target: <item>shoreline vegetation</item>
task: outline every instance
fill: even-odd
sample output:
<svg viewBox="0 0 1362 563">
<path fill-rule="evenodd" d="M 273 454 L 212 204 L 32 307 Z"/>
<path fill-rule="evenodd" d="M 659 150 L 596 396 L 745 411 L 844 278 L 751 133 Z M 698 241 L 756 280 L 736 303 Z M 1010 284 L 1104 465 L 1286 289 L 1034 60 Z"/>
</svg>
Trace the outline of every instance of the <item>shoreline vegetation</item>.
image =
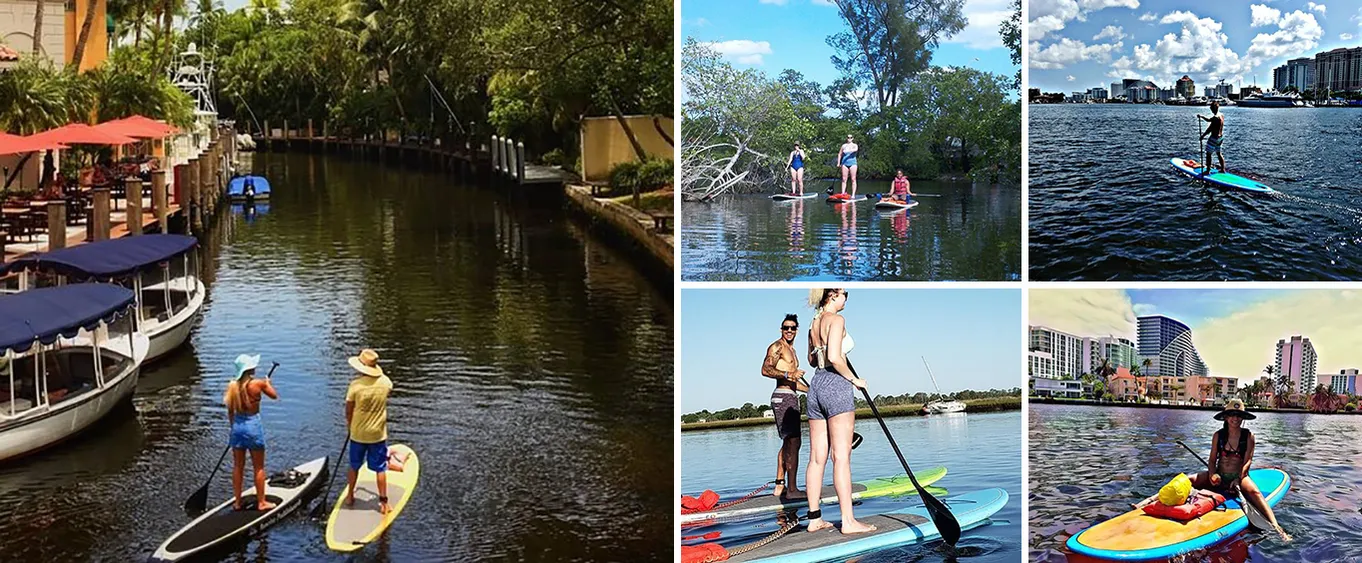
<svg viewBox="0 0 1362 563">
<path fill-rule="evenodd" d="M 1034 397 L 1028 397 L 1027 401 L 1031 403 L 1105 407 L 1116 407 L 1177 410 L 1198 410 L 1212 412 L 1218 412 L 1223 410 L 1223 406 L 1178 405 L 1170 404 L 1100 401 L 1087 399 L 1044 398 Z M 1285 408 L 1250 406 L 1249 410 L 1254 413 L 1310 414 L 1325 415 L 1362 415 L 1362 410 L 1350 411 L 1345 410 L 1333 411 L 1320 411 L 1307 408 Z"/>
<path fill-rule="evenodd" d="M 977 398 L 965 400 L 967 413 L 979 413 L 1013 411 L 1022 409 L 1021 396 Z M 681 432 L 691 431 L 723 429 L 768 425 L 774 424 L 771 418 L 760 417 L 729 420 L 719 420 L 681 424 Z M 924 404 L 910 404 L 883 406 L 877 404 L 880 414 L 885 417 L 924 416 L 921 411 Z M 873 412 L 867 407 L 860 407 L 855 411 L 858 419 L 873 419 Z M 807 421 L 807 417 L 803 416 L 800 420 Z"/>
</svg>

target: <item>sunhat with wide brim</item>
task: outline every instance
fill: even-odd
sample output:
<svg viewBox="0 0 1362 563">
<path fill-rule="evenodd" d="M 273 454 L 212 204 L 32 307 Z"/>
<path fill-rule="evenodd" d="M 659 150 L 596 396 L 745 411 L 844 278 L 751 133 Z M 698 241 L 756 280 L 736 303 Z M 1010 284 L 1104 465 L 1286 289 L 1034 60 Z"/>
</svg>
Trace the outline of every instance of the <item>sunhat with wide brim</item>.
<svg viewBox="0 0 1362 563">
<path fill-rule="evenodd" d="M 239 380 L 242 379 L 246 372 L 255 370 L 259 366 L 260 355 L 255 355 L 241 354 L 235 361 L 236 372 L 235 379 Z"/>
<path fill-rule="evenodd" d="M 370 349 L 364 349 L 356 356 L 348 358 L 349 363 L 356 371 L 367 376 L 376 377 L 380 377 L 384 375 L 383 370 L 378 365 L 378 354 L 374 351 Z"/>
<path fill-rule="evenodd" d="M 1256 416 L 1244 410 L 1244 403 L 1238 399 L 1230 399 L 1223 410 L 1215 415 L 1213 419 L 1223 421 L 1227 417 L 1232 416 L 1236 416 L 1244 420 L 1255 420 Z"/>
</svg>

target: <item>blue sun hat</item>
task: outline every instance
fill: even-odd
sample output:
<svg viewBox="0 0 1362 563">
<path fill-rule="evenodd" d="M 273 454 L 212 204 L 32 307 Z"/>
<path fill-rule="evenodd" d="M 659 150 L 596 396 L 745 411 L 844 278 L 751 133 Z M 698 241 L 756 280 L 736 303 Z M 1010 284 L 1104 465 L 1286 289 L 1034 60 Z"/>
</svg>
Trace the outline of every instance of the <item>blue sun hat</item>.
<svg viewBox="0 0 1362 563">
<path fill-rule="evenodd" d="M 247 371 L 255 370 L 259 364 L 260 356 L 259 354 L 256 355 L 240 354 L 235 361 L 236 373 L 235 379 L 240 381 Z"/>
</svg>

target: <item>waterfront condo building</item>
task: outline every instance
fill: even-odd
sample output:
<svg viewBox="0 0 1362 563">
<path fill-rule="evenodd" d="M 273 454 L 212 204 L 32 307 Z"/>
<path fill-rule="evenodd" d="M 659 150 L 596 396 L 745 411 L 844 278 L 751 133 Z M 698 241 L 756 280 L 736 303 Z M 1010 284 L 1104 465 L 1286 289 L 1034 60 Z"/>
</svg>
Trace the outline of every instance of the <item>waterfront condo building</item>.
<svg viewBox="0 0 1362 563">
<path fill-rule="evenodd" d="M 1280 92 L 1285 91 L 1289 87 L 1295 87 L 1297 91 L 1303 92 L 1314 88 L 1315 80 L 1315 61 L 1311 58 L 1299 58 L 1288 61 L 1285 65 L 1277 67 L 1273 70 L 1273 88 Z"/>
<path fill-rule="evenodd" d="M 1151 361 L 1150 367 L 1142 375 L 1180 378 L 1208 375 L 1208 369 L 1193 345 L 1191 329 L 1184 324 L 1174 319 L 1160 315 L 1138 316 L 1138 355 Z"/>
<path fill-rule="evenodd" d="M 1290 383 L 1290 391 L 1306 394 L 1312 393 L 1316 385 L 1317 375 L 1317 355 L 1313 346 L 1309 339 L 1299 335 L 1294 335 L 1289 340 L 1278 340 L 1275 367 L 1276 373 L 1289 379 Z"/>
<path fill-rule="evenodd" d="M 1357 378 L 1359 374 L 1359 370 L 1354 368 L 1340 370 L 1339 374 L 1330 375 L 1330 388 L 1335 393 L 1353 395 L 1357 395 Z"/>
<path fill-rule="evenodd" d="M 1074 335 L 1042 326 L 1030 326 L 1030 343 L 1028 349 L 1028 370 L 1030 375 L 1038 378 L 1059 379 L 1066 377 L 1076 377 L 1087 371 L 1082 365 L 1084 348 L 1082 339 Z"/>
<path fill-rule="evenodd" d="M 1362 47 L 1355 48 L 1340 48 L 1325 52 L 1317 53 L 1314 58 L 1315 79 L 1314 90 L 1322 92 L 1355 92 L 1362 91 Z"/>
<path fill-rule="evenodd" d="M 1177 80 L 1175 86 L 1176 95 L 1189 99 L 1195 97 L 1195 82 L 1187 75 L 1185 75 Z"/>
</svg>

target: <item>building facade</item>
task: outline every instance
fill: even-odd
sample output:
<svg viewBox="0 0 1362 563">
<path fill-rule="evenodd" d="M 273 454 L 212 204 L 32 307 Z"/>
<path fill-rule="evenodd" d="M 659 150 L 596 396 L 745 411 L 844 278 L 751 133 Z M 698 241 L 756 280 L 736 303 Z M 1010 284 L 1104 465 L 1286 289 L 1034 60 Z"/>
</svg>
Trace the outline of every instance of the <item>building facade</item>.
<svg viewBox="0 0 1362 563">
<path fill-rule="evenodd" d="M 1335 393 L 1353 395 L 1357 395 L 1357 378 L 1359 374 L 1358 369 L 1351 368 L 1340 370 L 1339 374 L 1330 375 L 1330 388 Z"/>
<path fill-rule="evenodd" d="M 1105 101 L 1109 97 L 1108 90 L 1104 88 L 1096 87 L 1088 90 L 1088 94 L 1091 99 L 1101 101 Z"/>
<path fill-rule="evenodd" d="M 1195 82 L 1187 75 L 1185 75 L 1176 81 L 1174 89 L 1177 95 L 1189 99 L 1195 97 Z"/>
<path fill-rule="evenodd" d="M 1193 345 L 1191 330 L 1184 324 L 1174 319 L 1160 315 L 1138 317 L 1138 356 L 1151 359 L 1151 365 L 1143 374 L 1150 376 L 1169 376 L 1181 378 L 1208 375 L 1209 371 Z"/>
<path fill-rule="evenodd" d="M 1028 356 L 1028 366 L 1032 376 L 1053 379 L 1068 377 L 1076 377 L 1088 371 L 1084 366 L 1084 348 L 1082 339 L 1074 335 L 1042 326 L 1030 326 L 1030 342 Z"/>
<path fill-rule="evenodd" d="M 1362 91 L 1362 47 L 1352 48 L 1341 48 L 1315 54 L 1315 78 L 1314 89 L 1321 92 L 1355 92 Z"/>
<path fill-rule="evenodd" d="M 1290 381 L 1290 391 L 1308 394 L 1312 392 L 1316 385 L 1317 375 L 1317 355 L 1313 346 L 1309 339 L 1299 335 L 1295 335 L 1288 340 L 1278 340 L 1275 367 L 1275 373 L 1286 376 Z"/>
<path fill-rule="evenodd" d="M 0 0 L 0 44 L 6 45 L 15 51 L 27 55 L 33 52 L 33 37 L 37 2 L 32 0 Z M 44 7 L 43 36 L 39 54 L 48 58 L 56 65 L 66 64 L 65 12 L 66 6 L 63 1 L 47 1 Z"/>
<path fill-rule="evenodd" d="M 1032 378 L 1032 388 L 1033 394 L 1039 397 L 1056 397 L 1077 399 L 1082 398 L 1084 394 L 1082 382 L 1078 381 L 1065 381 L 1035 377 L 1037 378 Z"/>
<path fill-rule="evenodd" d="M 1277 67 L 1273 70 L 1273 88 L 1280 92 L 1292 87 L 1301 92 L 1314 89 L 1316 80 L 1315 75 L 1315 61 L 1311 58 L 1299 58 L 1287 61 L 1284 65 Z"/>
</svg>

